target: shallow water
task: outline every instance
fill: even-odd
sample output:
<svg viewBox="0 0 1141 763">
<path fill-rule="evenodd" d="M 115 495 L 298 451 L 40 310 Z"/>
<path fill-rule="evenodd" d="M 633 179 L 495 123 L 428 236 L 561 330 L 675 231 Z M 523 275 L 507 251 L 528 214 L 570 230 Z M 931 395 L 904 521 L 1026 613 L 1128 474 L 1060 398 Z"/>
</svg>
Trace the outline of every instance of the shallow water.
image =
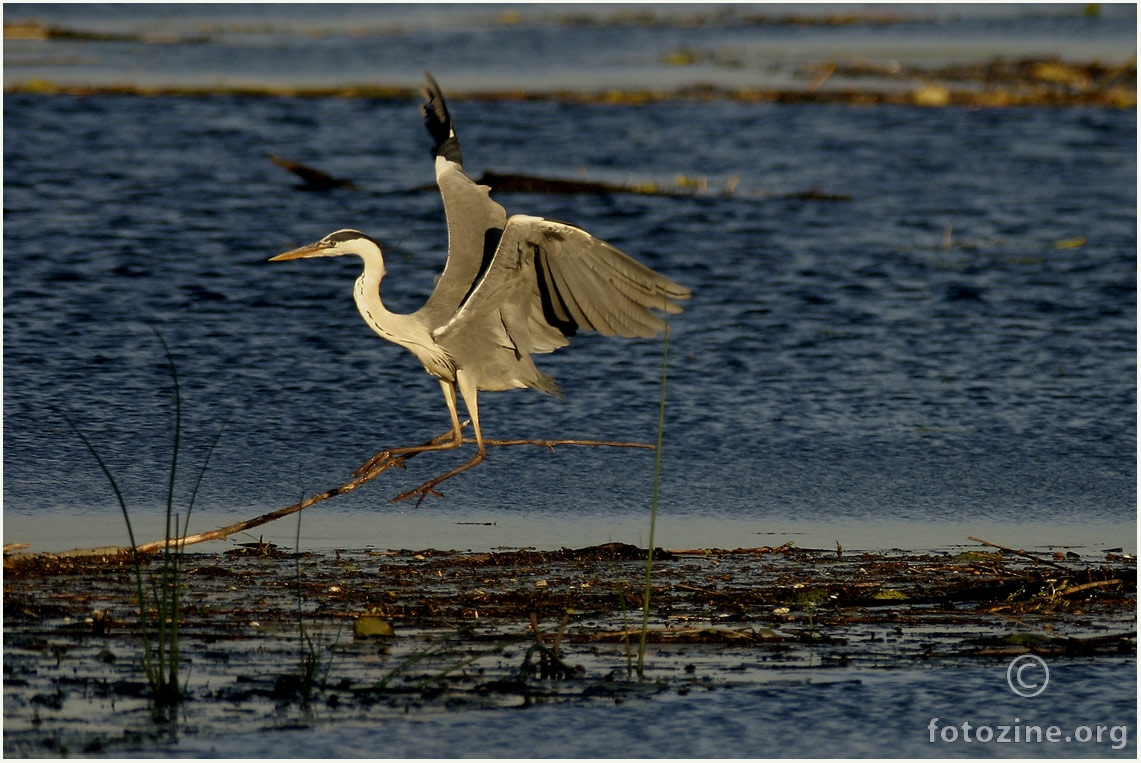
<svg viewBox="0 0 1141 763">
<path fill-rule="evenodd" d="M 917 109 L 674 102 L 641 107 L 457 100 L 452 105 L 469 169 L 672 186 L 678 176 L 706 179 L 714 192 L 691 197 L 502 195 L 506 208 L 575 222 L 694 289 L 694 299 L 672 324 L 662 491 L 663 528 L 701 526 L 704 545 L 753 545 L 760 532 L 809 532 L 874 549 L 874 537 L 903 537 L 916 548 L 944 547 L 987 525 L 1021 528 L 1011 543 L 1097 544 L 1135 523 L 1136 116 L 1134 111 Z M 267 98 L 48 97 L 5 95 L 4 459 L 5 541 L 32 540 L 40 550 L 69 547 L 42 532 L 45 522 L 125 541 L 107 481 L 51 406 L 75 418 L 116 471 L 138 522 L 158 521 L 171 451 L 171 384 L 154 329 L 167 340 L 177 362 L 184 400 L 181 510 L 214 432 L 226 428 L 199 494 L 191 529 L 207 529 L 337 485 L 378 448 L 420 442 L 448 424 L 437 386 L 407 353 L 372 336 L 351 303 L 354 262 L 264 263 L 273 254 L 341 227 L 358 227 L 387 243 L 385 299 L 397 311 L 418 308 L 442 266 L 444 227 L 417 102 Z M 821 6 L 666 6 L 640 15 L 622 7 L 358 6 L 45 6 L 6 4 L 5 20 L 30 20 L 111 39 L 12 40 L 5 48 L 5 84 L 37 77 L 83 82 L 224 84 L 236 80 L 416 83 L 429 65 L 445 87 L 512 88 L 486 51 L 518 52 L 557 36 L 528 78 L 571 72 L 579 90 L 666 80 L 792 77 L 803 84 L 820 60 L 968 61 L 1021 53 L 1118 60 L 1135 50 L 1131 7 L 1107 6 L 1094 17 L 1063 6 L 892 6 L 903 24 L 788 25 L 765 20 L 877 9 Z M 644 539 L 654 461 L 647 451 L 501 449 L 420 511 L 445 522 L 491 522 L 512 532 L 469 536 L 472 545 L 556 545 Z M 567 391 L 562 400 L 520 390 L 481 397 L 485 432 L 494 437 L 655 439 L 662 343 L 585 337 L 539 362 Z M 322 545 L 414 545 L 380 518 L 418 525 L 421 514 L 384 501 L 454 462 L 440 454 L 319 508 L 310 523 Z M 355 180 L 364 190 L 303 194 L 265 157 L 270 151 Z M 669 66 L 667 53 L 680 48 L 734 53 L 711 67 Z M 316 529 L 339 519 L 355 528 L 337 539 Z M 812 189 L 850 201 L 798 198 Z M 360 534 L 361 518 L 375 516 L 377 529 Z M 740 180 L 730 197 L 715 192 L 733 178 Z M 445 40 L 457 59 L 435 56 Z"/>
<path fill-rule="evenodd" d="M 1042 694 L 1032 703 L 1010 692 L 1005 682 L 1005 665 L 949 667 L 908 672 L 836 669 L 822 679 L 817 671 L 787 671 L 775 676 L 769 685 L 667 694 L 621 706 L 539 706 L 512 713 L 507 724 L 502 710 L 426 715 L 377 723 L 336 725 L 324 730 L 275 731 L 215 739 L 184 738 L 173 750 L 178 755 L 242 756 L 254 744 L 262 755 L 322 756 L 330 749 L 355 757 L 511 757 L 526 749 L 528 757 L 884 757 L 1135 757 L 1136 711 L 1130 703 L 1111 700 L 1092 688 L 1119 681 L 1136 663 L 1073 663 L 1051 674 L 1060 686 L 1056 695 Z M 1039 741 L 1038 732 L 1057 726 L 1056 741 Z M 979 726 L 988 727 L 989 742 L 977 741 Z M 970 723 L 971 743 L 964 740 L 962 723 Z M 1024 736 L 1026 726 L 1040 726 L 1044 730 Z M 1098 725 L 1104 726 L 1100 744 L 1096 743 Z"/>
<path fill-rule="evenodd" d="M 467 102 L 454 106 L 470 169 L 670 183 L 676 175 L 742 178 L 732 197 L 503 196 L 507 208 L 576 222 L 692 288 L 695 298 L 672 323 L 661 502 L 663 518 L 752 520 L 760 533 L 786 522 L 923 522 L 1116 525 L 1133 521 L 1135 486 L 1135 114 L 1110 111 L 969 111 L 703 103 L 626 107 Z M 261 512 L 335 485 L 381 446 L 419 442 L 447 427 L 438 387 L 410 356 L 373 336 L 355 313 L 350 291 L 358 267 L 348 260 L 267 265 L 268 256 L 342 226 L 356 226 L 390 243 L 384 293 L 393 310 L 414 310 L 442 265 L 443 221 L 432 178 L 416 104 L 405 102 L 228 98 L 5 96 L 5 541 L 22 515 L 118 517 L 106 479 L 50 406 L 63 408 L 92 438 L 120 477 L 128 503 L 144 514 L 162 507 L 172 432 L 171 384 L 155 329 L 173 349 L 182 386 L 185 493 L 218 426 L 227 426 L 198 496 L 194 526 L 212 525 L 210 511 Z M 580 336 L 571 347 L 539 360 L 567 392 L 562 400 L 520 390 L 481 397 L 485 432 L 494 437 L 579 437 L 654 441 L 662 343 Z M 648 452 L 564 448 L 554 452 L 504 448 L 420 510 L 459 520 L 546 515 L 595 522 L 601 535 L 610 517 L 646 516 L 654 465 Z M 452 461 L 441 454 L 322 507 L 344 513 L 409 511 L 383 502 Z M 358 181 L 366 191 L 298 192 L 265 152 L 294 157 Z M 852 198 L 832 202 L 785 197 L 814 188 Z"/>
<path fill-rule="evenodd" d="M 678 176 L 707 178 L 713 193 L 689 197 L 500 195 L 508 211 L 545 215 L 580 225 L 695 290 L 686 312 L 672 321 L 658 546 L 760 546 L 954 548 L 971 535 L 1018 547 L 1136 550 L 1136 115 L 1134 111 L 917 109 L 676 102 L 639 107 L 455 100 L 452 105 L 469 169 L 672 186 Z M 417 102 L 281 99 L 4 96 L 4 539 L 42 551 L 127 542 L 113 494 L 97 466 L 52 407 L 76 419 L 117 474 L 144 541 L 158 536 L 171 451 L 173 390 L 155 328 L 172 348 L 182 386 L 184 439 L 177 506 L 183 516 L 196 472 L 218 427 L 226 427 L 199 491 L 190 530 L 206 530 L 281 507 L 338 484 L 380 446 L 418 443 L 447 426 L 438 388 L 407 353 L 376 338 L 358 318 L 350 296 L 357 265 L 333 260 L 267 265 L 267 257 L 341 227 L 358 227 L 386 242 L 385 300 L 398 311 L 418 308 L 442 265 L 443 221 Z M 839 673 L 828 683 L 779 674 L 771 686 L 658 698 L 621 707 L 536 707 L 522 713 L 479 711 L 212 740 L 183 737 L 176 753 L 232 755 L 358 755 L 1135 755 L 1135 664 L 1129 660 L 1067 664 L 1073 683 L 1025 710 L 991 666 Z M 305 548 L 561 546 L 647 541 L 653 457 L 644 451 L 501 449 L 419 509 L 385 501 L 455 462 L 444 454 L 303 513 Z M 225 32 L 210 45 L 65 42 L 54 64 L 23 45 L 5 45 L 5 75 L 155 83 L 182 72 L 192 82 L 367 80 L 415 84 L 426 65 L 449 87 L 510 87 L 519 69 L 436 63 L 442 44 L 475 60 L 491 48 L 515 50 L 536 28 L 425 23 L 376 45 L 338 49 L 339 37 Z M 564 386 L 563 400 L 523 390 L 481 397 L 485 431 L 492 437 L 655 439 L 662 344 L 583 337 L 538 363 Z M 989 19 L 980 14 L 946 26 L 782 31 L 783 51 L 873 50 L 937 55 L 1079 49 L 1119 61 L 1136 48 L 1131 24 L 1049 17 Z M 529 67 L 525 85 L 597 88 L 708 79 L 712 72 L 662 66 L 659 54 L 690 42 L 733 44 L 749 62 L 744 72 L 714 70 L 726 83 L 797 75 L 797 64 L 766 68 L 764 37 L 715 27 L 687 36 L 665 27 L 614 47 L 615 30 L 578 31 L 551 68 Z M 926 726 L 932 718 L 979 723 L 1130 724 L 1129 746 L 931 746 Z M 364 190 L 306 194 L 265 157 L 270 151 L 355 180 Z M 195 23 L 194 6 L 178 6 L 152 27 Z M 132 26 L 114 12 L 72 10 L 85 22 Z M 296 528 L 291 520 L 255 531 L 289 546 Z M 74 22 L 68 11 L 43 6 L 28 14 Z M 813 189 L 851 199 L 827 202 L 799 196 Z M 423 44 L 421 58 L 387 59 Z M 738 176 L 732 196 L 715 192 Z"/>
</svg>

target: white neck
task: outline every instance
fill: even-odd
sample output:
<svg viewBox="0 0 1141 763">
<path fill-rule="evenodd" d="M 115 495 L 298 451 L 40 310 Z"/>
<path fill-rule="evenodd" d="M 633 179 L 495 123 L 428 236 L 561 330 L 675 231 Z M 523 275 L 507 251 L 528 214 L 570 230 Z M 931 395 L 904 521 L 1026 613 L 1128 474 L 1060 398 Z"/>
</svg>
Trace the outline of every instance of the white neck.
<svg viewBox="0 0 1141 763">
<path fill-rule="evenodd" d="M 389 341 L 404 347 L 416 355 L 429 373 L 444 378 L 454 377 L 454 365 L 433 338 L 427 326 L 414 315 L 393 313 L 383 305 L 380 294 L 380 287 L 385 271 L 380 249 L 369 246 L 365 252 L 355 252 L 364 262 L 364 270 L 355 282 L 354 300 L 363 319 L 379 335 Z"/>
</svg>

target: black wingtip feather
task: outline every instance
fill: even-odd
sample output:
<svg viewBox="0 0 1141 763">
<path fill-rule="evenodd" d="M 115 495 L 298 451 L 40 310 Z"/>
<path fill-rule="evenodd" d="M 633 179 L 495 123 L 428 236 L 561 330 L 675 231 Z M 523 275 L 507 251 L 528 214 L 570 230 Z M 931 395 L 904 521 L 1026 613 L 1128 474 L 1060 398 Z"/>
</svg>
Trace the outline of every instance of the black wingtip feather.
<svg viewBox="0 0 1141 763">
<path fill-rule="evenodd" d="M 423 91 L 425 102 L 422 108 L 426 126 L 434 142 L 432 152 L 433 156 L 440 156 L 462 166 L 462 156 L 458 140 L 441 90 L 437 82 L 429 72 L 425 72 L 428 85 Z"/>
<path fill-rule="evenodd" d="M 544 257 L 537 252 L 534 260 L 540 297 L 540 302 L 544 318 L 548 324 L 562 333 L 565 337 L 570 338 L 577 333 L 578 325 L 574 320 L 567 306 L 552 283 L 550 274 Z"/>
</svg>

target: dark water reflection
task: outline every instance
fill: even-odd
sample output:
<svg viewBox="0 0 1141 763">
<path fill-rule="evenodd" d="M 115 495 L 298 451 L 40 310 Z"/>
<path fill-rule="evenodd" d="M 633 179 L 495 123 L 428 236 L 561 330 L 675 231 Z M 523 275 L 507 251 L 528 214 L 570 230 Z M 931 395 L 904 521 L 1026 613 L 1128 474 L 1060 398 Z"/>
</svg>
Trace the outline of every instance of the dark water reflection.
<svg viewBox="0 0 1141 763">
<path fill-rule="evenodd" d="M 715 188 L 740 175 L 732 197 L 502 196 L 508 209 L 576 222 L 695 290 L 694 300 L 672 325 L 662 509 L 676 516 L 753 518 L 770 524 L 793 520 L 986 519 L 1043 523 L 1132 521 L 1135 503 L 1136 113 L 1075 110 L 978 111 L 671 103 L 638 108 L 547 103 L 462 102 L 454 106 L 470 169 L 671 184 L 677 175 L 706 176 Z M 385 299 L 394 310 L 415 310 L 442 264 L 443 220 L 426 144 L 415 103 L 271 98 L 58 98 L 5 96 L 4 358 L 4 514 L 114 512 L 105 479 L 49 407 L 57 404 L 77 418 L 121 476 L 130 502 L 158 510 L 170 448 L 171 387 L 153 326 L 176 354 L 185 402 L 186 464 L 198 463 L 216 427 L 227 425 L 197 509 L 269 510 L 335 484 L 381 445 L 419 442 L 448 424 L 437 386 L 408 354 L 377 339 L 357 317 L 350 292 L 357 265 L 339 260 L 267 265 L 268 256 L 341 227 L 358 227 L 389 243 Z M 483 396 L 485 429 L 490 436 L 654 439 L 662 345 L 585 337 L 539 363 L 567 390 L 562 401 L 523 391 Z M 537 512 L 567 517 L 644 512 L 653 465 L 646 453 L 563 450 L 555 454 L 511 449 L 451 485 L 439 512 Z M 357 181 L 365 191 L 299 193 L 265 153 L 285 155 Z M 449 462 L 442 456 L 338 501 L 339 512 L 374 511 L 392 494 Z M 795 198 L 810 189 L 850 196 L 850 202 Z"/>
<path fill-rule="evenodd" d="M 1135 665 L 1133 660 L 1055 663 L 1048 691 L 1031 702 L 1010 692 L 1005 683 L 1005 665 L 948 667 L 907 672 L 830 670 L 784 672 L 765 683 L 707 690 L 699 683 L 689 690 L 659 694 L 650 701 L 580 706 L 536 705 L 523 712 L 471 711 L 338 725 L 334 727 L 212 739 L 186 738 L 173 752 L 188 756 L 242 755 L 255 748 L 262 755 L 326 756 L 331 748 L 344 756 L 510 757 L 524 750 L 533 757 L 616 757 L 727 758 L 731 757 L 896 758 L 1133 758 L 1136 754 L 1136 705 L 1126 696 L 1104 690 L 1118 684 Z M 965 741 L 962 724 L 969 723 L 970 742 Z M 1053 737 L 1042 736 L 1051 727 L 1058 729 Z"/>
</svg>

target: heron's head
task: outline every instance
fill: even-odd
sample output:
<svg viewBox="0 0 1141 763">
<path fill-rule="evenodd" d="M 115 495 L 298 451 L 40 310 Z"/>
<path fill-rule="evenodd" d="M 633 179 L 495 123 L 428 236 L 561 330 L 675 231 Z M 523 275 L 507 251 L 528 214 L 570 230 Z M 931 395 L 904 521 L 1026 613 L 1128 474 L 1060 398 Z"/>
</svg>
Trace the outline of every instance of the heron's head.
<svg viewBox="0 0 1141 763">
<path fill-rule="evenodd" d="M 329 257 L 353 254 L 359 256 L 367 261 L 370 257 L 380 257 L 380 248 L 376 241 L 361 232 L 350 229 L 342 229 L 329 234 L 319 241 L 272 257 L 269 261 L 282 261 L 302 258 Z"/>
</svg>

